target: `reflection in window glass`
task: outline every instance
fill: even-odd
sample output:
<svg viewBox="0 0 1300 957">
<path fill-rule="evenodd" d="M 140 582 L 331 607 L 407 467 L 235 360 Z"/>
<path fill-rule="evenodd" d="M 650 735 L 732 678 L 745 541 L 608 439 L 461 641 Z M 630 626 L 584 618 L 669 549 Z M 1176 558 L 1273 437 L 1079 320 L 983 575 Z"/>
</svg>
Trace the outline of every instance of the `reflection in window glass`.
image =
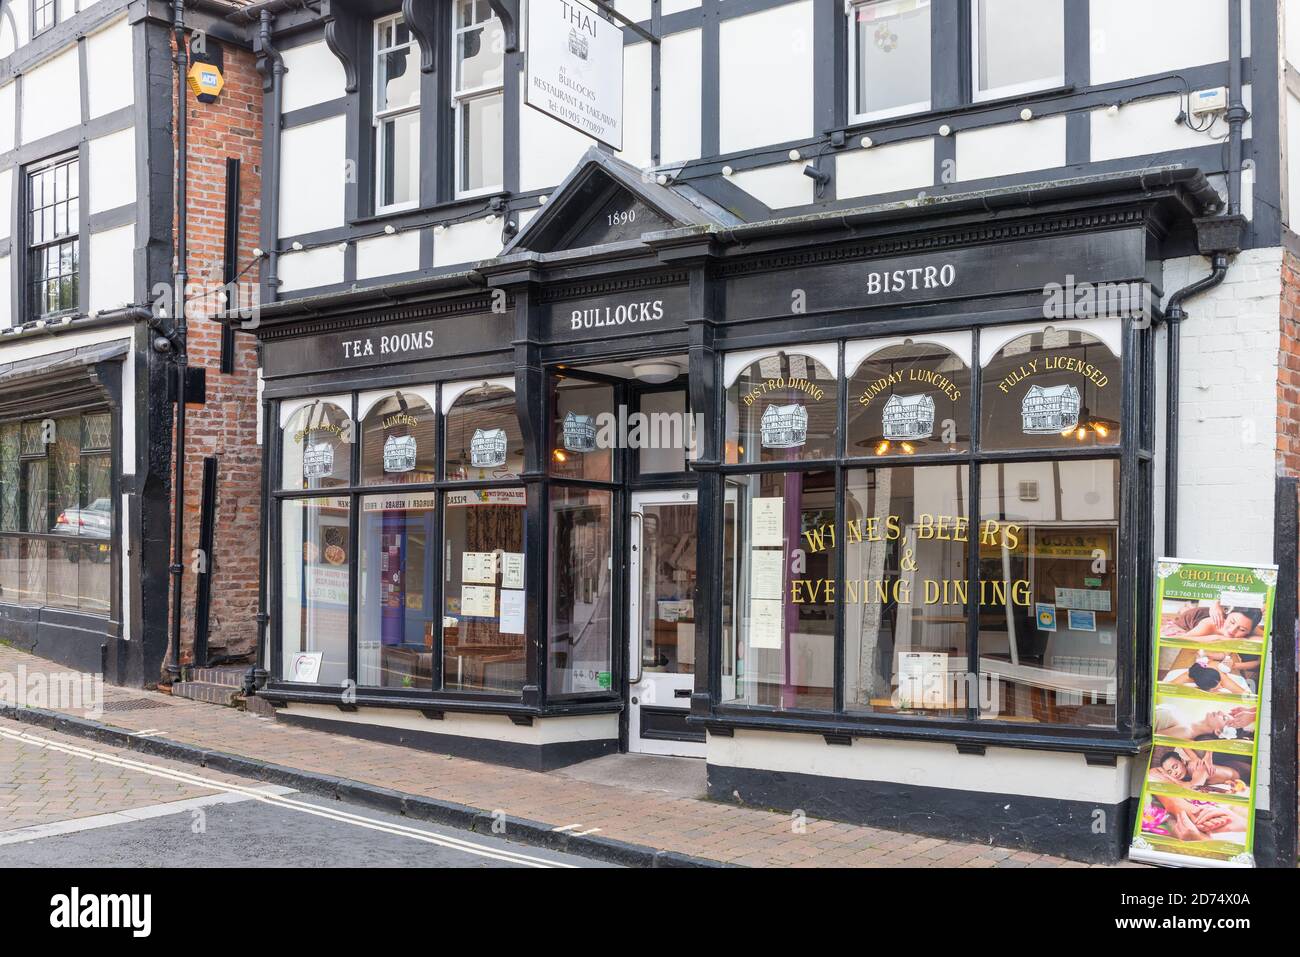
<svg viewBox="0 0 1300 957">
<path fill-rule="evenodd" d="M 349 541 L 350 503 L 347 497 L 319 497 L 282 501 L 280 536 L 282 678 L 286 681 L 339 685 L 348 678 L 349 588 Z"/>
<path fill-rule="evenodd" d="M 641 474 L 685 473 L 688 454 L 693 452 L 696 443 L 703 435 L 693 433 L 692 419 L 688 418 L 688 397 L 684 390 L 646 392 L 640 396 L 639 410 L 644 418 L 644 434 L 638 449 L 638 469 Z"/>
<path fill-rule="evenodd" d="M 369 496 L 362 499 L 357 635 L 358 686 L 428 689 L 432 688 L 435 600 L 433 526 L 436 509 L 436 492 Z"/>
<path fill-rule="evenodd" d="M 613 477 L 613 438 L 607 429 L 602 437 L 601 425 L 614 421 L 614 391 L 610 385 L 556 376 L 552 379 L 553 437 L 550 455 L 550 474 L 556 477 L 610 482 Z"/>
<path fill-rule="evenodd" d="M 850 9 L 851 25 L 850 42 L 853 46 L 856 68 L 853 84 L 857 115 L 880 116 L 926 110 L 930 107 L 931 61 L 931 17 L 929 0 L 876 0 L 854 4 Z"/>
<path fill-rule="evenodd" d="M 1099 338 L 1076 330 L 1048 330 L 1019 337 L 1002 348 L 986 365 L 983 373 L 981 447 L 985 450 L 1082 448 L 1119 445 L 1122 383 L 1121 362 Z"/>
<path fill-rule="evenodd" d="M 975 39 L 975 98 L 979 99 L 1058 86 L 1064 82 L 1064 0 L 974 0 L 973 30 Z"/>
<path fill-rule="evenodd" d="M 524 452 L 522 435 L 518 420 L 515 393 L 509 388 L 489 385 L 467 391 L 458 397 L 445 417 L 446 479 L 451 480 L 487 481 L 516 478 L 523 468 Z"/>
<path fill-rule="evenodd" d="M 351 484 L 351 444 L 354 427 L 350 419 L 350 411 L 330 400 L 315 400 L 293 414 L 283 429 L 281 471 L 283 488 L 310 490 L 347 486 Z"/>
<path fill-rule="evenodd" d="M 611 691 L 612 492 L 552 486 L 550 493 L 548 560 L 549 604 L 549 693 L 553 695 Z"/>
<path fill-rule="evenodd" d="M 842 594 L 845 622 L 845 709 L 958 717 L 977 700 L 966 679 L 969 514 L 967 508 L 969 470 L 965 465 L 850 471 L 847 476 L 845 530 L 846 561 Z"/>
<path fill-rule="evenodd" d="M 981 684 L 993 697 L 981 704 L 983 716 L 1030 722 L 1111 728 L 1115 723 L 1118 583 L 1116 571 L 1119 498 L 1119 464 L 1115 460 L 1013 463 L 981 467 L 981 501 L 979 641 Z"/>
<path fill-rule="evenodd" d="M 835 372 L 810 356 L 781 353 L 757 361 L 744 370 L 727 392 L 726 460 L 727 464 L 815 460 L 835 457 L 838 409 L 838 388 Z"/>
<path fill-rule="evenodd" d="M 391 396 L 378 400 L 365 413 L 362 423 L 362 478 L 365 485 L 429 483 L 436 479 L 436 416 L 430 404 L 419 395 L 399 390 Z"/>
<path fill-rule="evenodd" d="M 734 694 L 730 700 L 749 705 L 786 709 L 830 709 L 833 705 L 836 560 L 835 476 L 831 471 L 806 472 L 774 472 L 729 478 L 727 500 L 736 504 L 725 513 L 729 526 L 725 534 L 738 543 L 738 553 L 723 589 L 734 593 L 723 601 L 735 609 L 734 647 L 724 656 L 734 662 Z"/>
<path fill-rule="evenodd" d="M 444 687 L 448 689 L 515 693 L 522 689 L 526 676 L 525 625 L 524 537 L 526 494 L 522 487 L 447 492 L 444 501 L 444 609 L 443 613 Z"/>
<path fill-rule="evenodd" d="M 940 345 L 918 343 L 898 345 L 879 350 L 866 359 L 849 381 L 847 401 L 847 453 L 850 457 L 903 455 L 968 451 L 970 439 L 970 371 L 961 359 Z"/>
</svg>

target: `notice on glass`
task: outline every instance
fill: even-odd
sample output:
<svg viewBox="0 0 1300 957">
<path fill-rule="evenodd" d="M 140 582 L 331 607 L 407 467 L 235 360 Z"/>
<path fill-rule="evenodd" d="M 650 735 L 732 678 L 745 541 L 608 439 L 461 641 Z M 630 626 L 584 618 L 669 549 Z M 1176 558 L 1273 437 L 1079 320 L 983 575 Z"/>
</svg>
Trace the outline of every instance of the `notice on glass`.
<svg viewBox="0 0 1300 957">
<path fill-rule="evenodd" d="M 496 570 L 495 553 L 465 552 L 462 557 L 462 583 L 495 584 L 495 574 Z"/>
<path fill-rule="evenodd" d="M 755 498 L 752 503 L 751 528 L 751 546 L 756 548 L 771 547 L 780 548 L 784 546 L 784 497 Z"/>
<path fill-rule="evenodd" d="M 780 649 L 783 644 L 783 604 L 781 600 L 751 599 L 750 610 L 749 644 L 751 648 L 770 649 Z"/>
<path fill-rule="evenodd" d="M 1069 609 L 1078 609 L 1105 612 L 1111 612 L 1111 596 L 1109 590 L 1078 589 L 1057 587 L 1056 591 L 1055 605 Z"/>
<path fill-rule="evenodd" d="M 505 552 L 502 556 L 502 577 L 501 588 L 506 589 L 524 589 L 524 554 Z"/>
<path fill-rule="evenodd" d="M 782 551 L 756 549 L 751 551 L 751 597 L 755 599 L 780 600 L 783 593 L 783 580 L 784 564 Z"/>
<path fill-rule="evenodd" d="M 466 585 L 462 587 L 462 614 L 466 616 L 491 618 L 496 616 L 495 597 L 496 589 L 490 586 Z"/>
<path fill-rule="evenodd" d="M 499 630 L 501 634 L 523 635 L 525 631 L 526 592 L 522 590 L 507 589 L 503 588 L 501 592 L 500 619 Z"/>
</svg>

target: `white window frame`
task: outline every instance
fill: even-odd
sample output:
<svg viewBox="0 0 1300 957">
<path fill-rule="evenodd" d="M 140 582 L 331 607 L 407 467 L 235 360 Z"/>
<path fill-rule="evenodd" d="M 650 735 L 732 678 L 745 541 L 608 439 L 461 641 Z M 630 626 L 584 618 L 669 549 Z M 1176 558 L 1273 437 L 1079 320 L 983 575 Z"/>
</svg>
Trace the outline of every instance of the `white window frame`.
<svg viewBox="0 0 1300 957">
<path fill-rule="evenodd" d="M 856 33 L 856 14 L 860 8 L 868 6 L 877 0 L 845 0 L 845 26 L 847 34 L 848 62 L 848 122 L 853 124 L 880 120 L 901 116 L 928 112 L 932 109 L 933 91 L 931 87 L 930 96 L 925 100 L 870 112 L 861 112 L 857 101 L 858 93 L 858 67 Z M 933 42 L 930 56 L 933 56 Z M 927 87 L 931 83 L 927 78 Z"/>
<path fill-rule="evenodd" d="M 1063 86 L 1065 82 L 1064 73 L 1040 80 L 1008 85 L 981 91 L 979 87 L 980 65 L 980 11 L 979 6 L 982 0 L 970 0 L 971 102 L 982 102 L 1024 95 Z M 1065 40 L 1063 27 L 1060 39 L 1061 46 L 1062 70 L 1064 72 Z M 1065 0 L 1060 0 L 1063 6 Z"/>
<path fill-rule="evenodd" d="M 503 59 L 502 82 L 463 90 L 459 88 L 460 76 L 460 63 L 459 59 L 460 39 L 463 34 L 476 29 L 495 18 L 494 14 L 484 21 L 478 21 L 464 28 L 456 25 L 456 7 L 453 3 L 452 15 L 451 46 L 452 81 L 451 104 L 454 115 L 454 135 L 453 152 L 455 195 L 457 199 L 497 193 L 503 191 L 504 183 L 498 183 L 471 190 L 463 188 L 462 147 L 464 128 L 464 113 L 473 101 L 499 95 L 504 99 L 504 54 Z M 503 123 L 508 121 L 503 111 Z M 504 160 L 501 171 L 504 177 Z"/>
<path fill-rule="evenodd" d="M 30 35 L 33 40 L 54 28 L 59 23 L 59 4 L 57 0 L 31 0 L 29 7 L 30 25 Z M 37 10 L 43 7 L 49 7 L 50 20 L 44 27 L 38 28 L 36 22 Z"/>
<path fill-rule="evenodd" d="M 421 104 L 381 109 L 382 86 L 380 82 L 384 54 L 399 50 L 406 49 L 412 58 L 412 64 L 418 63 L 419 51 L 415 36 L 411 35 L 407 43 L 384 46 L 382 40 L 384 29 L 404 24 L 404 17 L 399 13 L 378 19 L 374 23 L 374 38 L 372 67 L 373 73 L 372 118 L 375 164 L 374 198 L 376 214 L 384 214 L 417 208 L 420 202 L 418 180 L 416 187 L 416 197 L 409 201 L 384 205 L 383 201 L 385 160 L 384 129 L 389 121 L 412 113 L 416 114 L 416 136 L 420 136 Z"/>
</svg>

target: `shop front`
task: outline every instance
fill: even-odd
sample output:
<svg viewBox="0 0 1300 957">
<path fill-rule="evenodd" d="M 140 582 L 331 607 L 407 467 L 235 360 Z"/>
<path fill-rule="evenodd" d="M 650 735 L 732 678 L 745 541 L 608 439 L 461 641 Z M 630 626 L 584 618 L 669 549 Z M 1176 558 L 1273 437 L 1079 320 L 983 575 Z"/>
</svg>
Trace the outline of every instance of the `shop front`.
<svg viewBox="0 0 1300 957">
<path fill-rule="evenodd" d="M 614 160 L 590 155 L 500 256 L 465 273 L 267 307 L 260 327 L 267 447 L 265 689 L 283 719 L 508 764 L 545 769 L 620 750 L 705 758 L 713 798 L 1106 861 L 1122 855 L 1149 735 L 1150 626 L 1156 395 L 1150 289 L 1212 191 L 1195 171 L 1168 169 L 1078 181 L 1027 199 L 1011 192 L 754 224 L 635 176 Z"/>
</svg>

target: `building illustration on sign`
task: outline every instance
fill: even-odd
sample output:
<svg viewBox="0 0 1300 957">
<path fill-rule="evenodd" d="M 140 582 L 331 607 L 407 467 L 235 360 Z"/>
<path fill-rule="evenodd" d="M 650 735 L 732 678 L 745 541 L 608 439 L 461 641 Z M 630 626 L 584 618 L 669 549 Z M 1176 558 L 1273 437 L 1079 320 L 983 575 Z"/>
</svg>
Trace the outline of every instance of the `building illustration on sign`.
<svg viewBox="0 0 1300 957">
<path fill-rule="evenodd" d="M 416 462 L 417 447 L 415 437 L 410 435 L 404 436 L 389 436 L 384 443 L 383 456 L 384 469 L 385 473 L 404 473 L 414 470 Z"/>
<path fill-rule="evenodd" d="M 892 440 L 912 440 L 928 438 L 933 434 L 935 418 L 935 404 L 932 396 L 927 393 L 910 396 L 893 395 L 885 405 L 882 416 L 884 438 Z"/>
<path fill-rule="evenodd" d="M 303 475 L 305 479 L 311 479 L 324 478 L 332 476 L 334 467 L 334 449 L 328 442 L 309 444 L 303 453 Z"/>
<path fill-rule="evenodd" d="M 785 406 L 770 406 L 764 411 L 761 422 L 762 443 L 764 447 L 777 449 L 802 447 L 807 437 L 808 415 L 806 408 L 801 405 L 793 404 Z"/>
<path fill-rule="evenodd" d="M 1077 426 L 1081 405 L 1080 394 L 1073 385 L 1044 386 L 1032 385 L 1022 401 L 1022 429 L 1025 434 L 1046 434 L 1064 432 Z"/>
<path fill-rule="evenodd" d="M 593 416 L 568 412 L 563 421 L 563 446 L 568 451 L 582 453 L 594 451 L 596 447 L 595 438 L 596 429 Z"/>
<path fill-rule="evenodd" d="M 507 442 L 505 430 L 498 428 L 489 430 L 479 429 L 475 431 L 470 443 L 471 466 L 478 468 L 492 468 L 504 465 L 506 460 Z"/>
<path fill-rule="evenodd" d="M 589 52 L 589 42 L 586 37 L 579 35 L 575 29 L 570 29 L 568 39 L 568 47 L 571 54 L 584 61 L 588 60 Z"/>
</svg>

